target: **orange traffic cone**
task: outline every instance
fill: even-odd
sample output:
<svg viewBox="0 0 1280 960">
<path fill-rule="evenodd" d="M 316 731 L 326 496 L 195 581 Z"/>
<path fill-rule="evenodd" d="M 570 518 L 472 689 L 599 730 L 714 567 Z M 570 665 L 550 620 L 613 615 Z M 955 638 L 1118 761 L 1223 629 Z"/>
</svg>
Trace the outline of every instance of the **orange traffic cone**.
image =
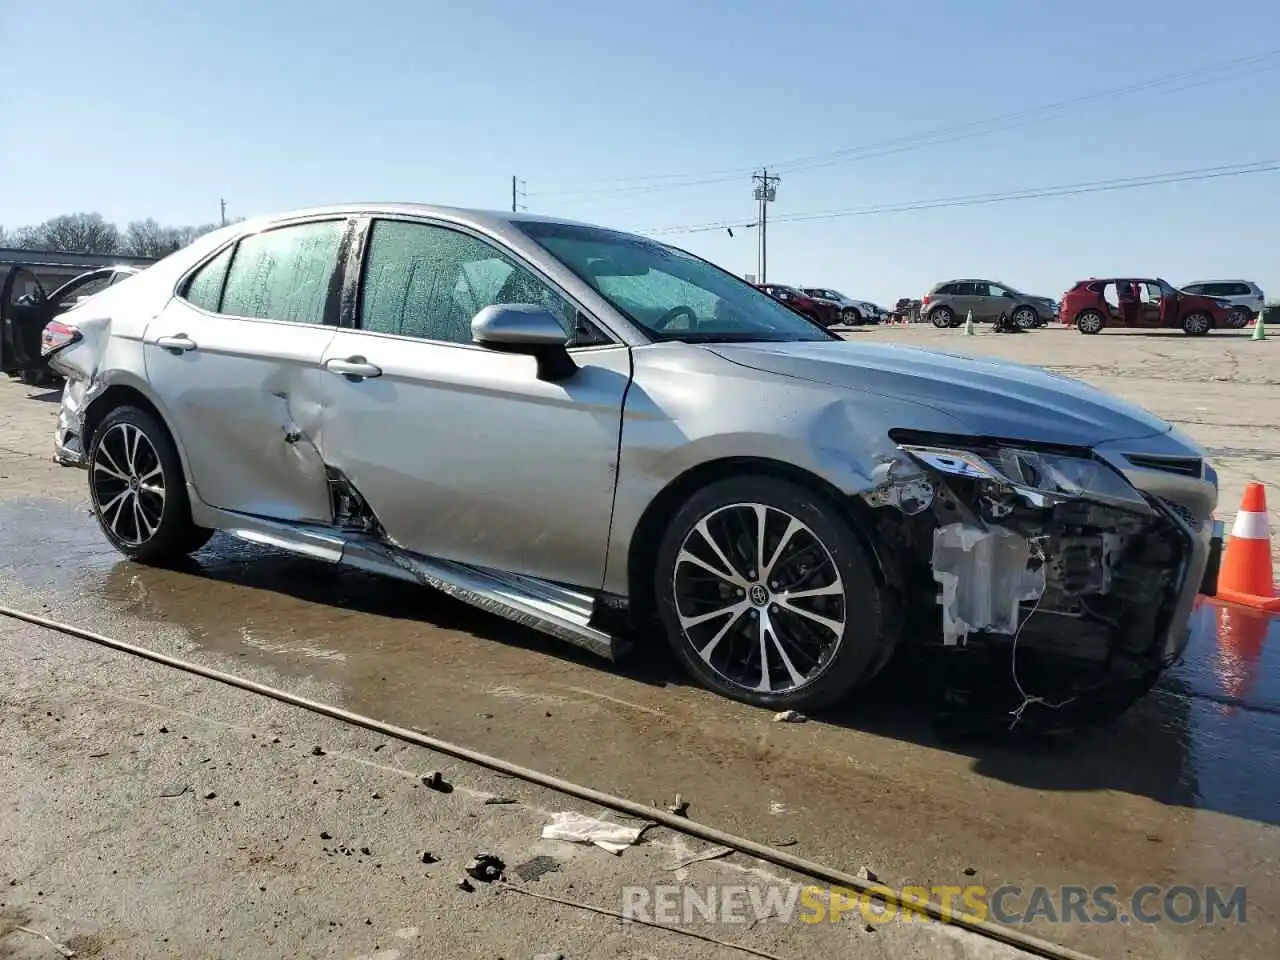
<svg viewBox="0 0 1280 960">
<path fill-rule="evenodd" d="M 1280 612 L 1280 599 L 1276 594 L 1272 564 L 1268 514 L 1264 487 L 1261 483 L 1251 482 L 1247 486 L 1229 538 L 1226 545 L 1218 582 L 1217 597 L 1222 600 L 1268 611 Z"/>
</svg>

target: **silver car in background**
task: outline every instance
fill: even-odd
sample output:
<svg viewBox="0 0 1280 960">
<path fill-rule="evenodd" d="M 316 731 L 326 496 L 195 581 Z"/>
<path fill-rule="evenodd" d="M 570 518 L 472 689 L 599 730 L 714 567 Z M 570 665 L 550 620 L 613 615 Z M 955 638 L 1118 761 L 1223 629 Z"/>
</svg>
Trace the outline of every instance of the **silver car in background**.
<svg viewBox="0 0 1280 960">
<path fill-rule="evenodd" d="M 355 205 L 302 211 L 221 228 L 64 316 L 65 338 L 50 360 L 68 379 L 54 439 L 60 462 L 85 468 L 94 512 L 107 539 L 128 558 L 162 565 L 202 548 L 215 530 L 312 558 L 420 582 L 608 657 L 662 636 L 694 678 L 723 695 L 770 708 L 815 707 L 845 697 L 905 645 L 1003 650 L 994 668 L 1034 695 L 1128 705 L 1185 646 L 1193 601 L 1209 563 L 1217 482 L 1200 449 L 1160 419 L 1087 386 L 1036 369 L 889 345 L 846 342 L 705 260 L 646 238 L 562 220 L 417 205 Z"/>
</svg>

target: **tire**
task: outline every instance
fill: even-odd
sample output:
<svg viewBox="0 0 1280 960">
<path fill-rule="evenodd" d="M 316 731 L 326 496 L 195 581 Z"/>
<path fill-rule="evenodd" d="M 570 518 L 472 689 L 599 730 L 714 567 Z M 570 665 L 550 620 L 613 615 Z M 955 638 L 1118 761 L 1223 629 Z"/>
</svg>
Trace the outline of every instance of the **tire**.
<svg viewBox="0 0 1280 960">
<path fill-rule="evenodd" d="M 181 559 L 204 545 L 214 532 L 194 524 L 178 451 L 167 430 L 150 412 L 127 404 L 110 411 L 93 433 L 88 460 L 89 489 L 93 512 L 105 536 L 120 553 L 140 562 L 162 565 Z"/>
<path fill-rule="evenodd" d="M 845 308 L 841 313 L 841 322 L 847 325 L 855 326 L 856 325 L 862 325 L 864 321 L 860 312 L 855 308 Z"/>
<path fill-rule="evenodd" d="M 1203 336 L 1209 333 L 1213 326 L 1212 317 L 1206 313 L 1197 311 L 1187 315 L 1182 321 L 1182 328 L 1187 336 Z"/>
<path fill-rule="evenodd" d="M 949 307 L 939 307 L 930 312 L 929 317 L 934 326 L 940 329 L 944 329 L 955 326 L 955 314 Z"/>
<path fill-rule="evenodd" d="M 1033 307 L 1023 305 L 1016 308 L 1010 316 L 1011 321 L 1019 328 L 1025 330 L 1034 328 L 1039 326 L 1039 317 L 1038 313 Z"/>
<path fill-rule="evenodd" d="M 659 546 L 655 574 L 655 598 L 668 643 L 690 674 L 704 686 L 726 697 L 768 709 L 814 709 L 840 699 L 878 670 L 892 641 L 887 607 L 871 556 L 837 505 L 790 481 L 751 475 L 718 481 L 696 492 L 672 518 Z M 768 678 L 761 668 L 760 643 L 767 624 L 775 641 L 766 647 Z M 769 564 L 774 580 L 751 568 L 772 550 L 775 554 Z M 761 507 L 766 518 L 763 554 L 757 547 Z M 789 593 L 829 589 L 821 595 L 789 598 Z"/>
<path fill-rule="evenodd" d="M 1242 307 L 1231 310 L 1227 315 L 1224 322 L 1224 326 L 1228 329 L 1242 329 L 1252 320 L 1251 313 L 1247 308 Z"/>
<path fill-rule="evenodd" d="M 1102 331 L 1105 324 L 1103 317 L 1099 312 L 1092 310 L 1088 310 L 1078 315 L 1075 321 L 1075 325 L 1080 333 L 1090 335 L 1095 335 Z"/>
</svg>

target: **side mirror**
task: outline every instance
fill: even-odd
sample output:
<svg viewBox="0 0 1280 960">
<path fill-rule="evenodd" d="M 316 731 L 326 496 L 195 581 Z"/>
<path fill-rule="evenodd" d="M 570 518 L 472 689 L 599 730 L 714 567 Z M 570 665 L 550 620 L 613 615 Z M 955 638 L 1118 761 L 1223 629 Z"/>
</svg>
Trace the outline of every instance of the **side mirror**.
<svg viewBox="0 0 1280 960">
<path fill-rule="evenodd" d="M 496 351 L 531 355 L 537 360 L 537 378 L 554 382 L 570 377 L 579 369 L 567 351 L 569 337 L 557 319 L 543 307 L 531 304 L 496 304 L 484 308 L 476 314 L 471 323 L 473 341 L 483 347 Z"/>
</svg>

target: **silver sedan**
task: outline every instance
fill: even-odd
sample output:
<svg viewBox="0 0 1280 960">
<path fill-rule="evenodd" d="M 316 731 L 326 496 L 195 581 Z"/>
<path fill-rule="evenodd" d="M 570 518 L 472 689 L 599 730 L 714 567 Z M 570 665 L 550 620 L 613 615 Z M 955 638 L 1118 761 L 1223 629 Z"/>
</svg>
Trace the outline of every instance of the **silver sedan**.
<svg viewBox="0 0 1280 960">
<path fill-rule="evenodd" d="M 425 584 L 613 659 L 631 644 L 665 640 L 694 677 L 720 694 L 770 708 L 813 708 L 847 696 L 905 646 L 995 651 L 988 661 L 1030 700 L 1099 698 L 1127 706 L 1185 646 L 1193 600 L 1209 565 L 1217 482 L 1200 449 L 1156 417 L 1086 386 L 1036 369 L 894 346 L 845 342 L 704 259 L 640 236 L 554 219 L 415 205 L 360 205 L 307 210 L 234 225 L 207 236 L 56 320 L 50 363 L 67 378 L 55 441 L 59 461 L 86 468 L 93 508 L 105 537 L 128 558 L 158 565 L 201 549 L 215 532 Z"/>
</svg>

